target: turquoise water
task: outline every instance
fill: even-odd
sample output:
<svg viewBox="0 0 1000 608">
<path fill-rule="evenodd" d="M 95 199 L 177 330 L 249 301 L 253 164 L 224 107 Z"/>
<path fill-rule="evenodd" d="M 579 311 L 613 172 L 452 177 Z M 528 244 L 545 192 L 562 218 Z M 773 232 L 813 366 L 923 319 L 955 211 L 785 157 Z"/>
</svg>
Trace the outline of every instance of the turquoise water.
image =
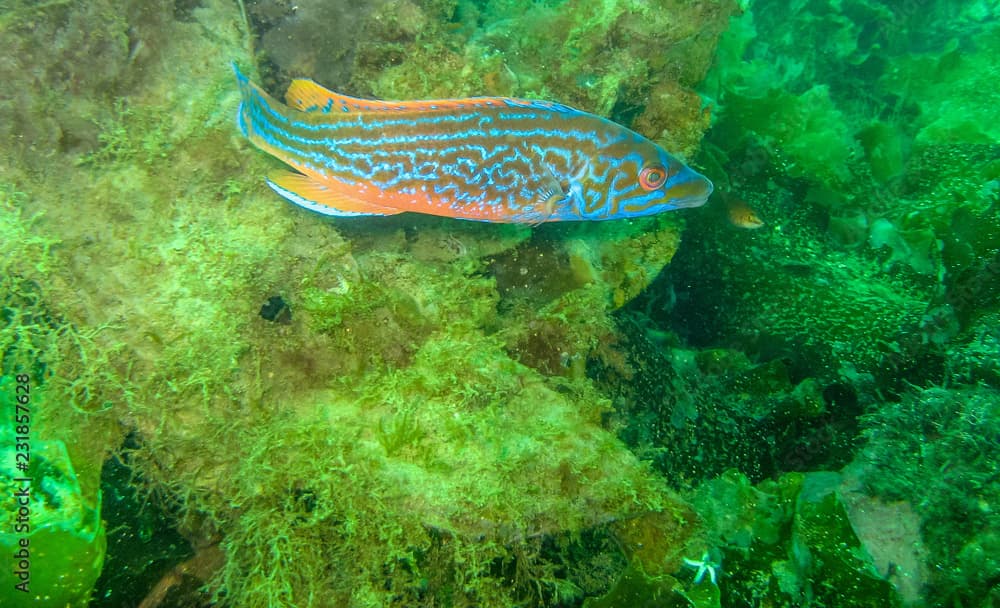
<svg viewBox="0 0 1000 608">
<path fill-rule="evenodd" d="M 1000 603 L 1000 124 L 1000 3 L 866 0 L 771 2 L 411 0 L 0 2 L 0 346 L 4 500 L 2 606 L 428 606 L 689 607 L 992 606 Z M 285 165 L 251 145 L 238 128 L 233 62 L 278 100 L 296 77 L 363 99 L 411 100 L 486 96 L 549 100 L 610 119 L 641 134 L 713 181 L 715 192 L 706 205 L 642 218 L 597 222 L 485 223 L 419 214 L 329 218 L 288 204 L 266 184 Z M 449 176 L 475 166 L 482 148 L 470 147 L 462 160 L 435 167 Z M 488 132 L 516 151 L 522 135 Z M 554 193 L 571 178 L 552 174 Z"/>
</svg>

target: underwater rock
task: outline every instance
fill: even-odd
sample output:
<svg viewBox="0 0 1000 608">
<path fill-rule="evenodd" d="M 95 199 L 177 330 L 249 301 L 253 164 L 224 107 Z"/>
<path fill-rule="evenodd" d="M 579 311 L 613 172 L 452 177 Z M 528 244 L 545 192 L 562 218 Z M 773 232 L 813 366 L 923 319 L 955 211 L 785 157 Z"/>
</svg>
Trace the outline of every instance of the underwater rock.
<svg viewBox="0 0 1000 608">
<path fill-rule="evenodd" d="M 268 84 L 284 90 L 291 78 L 309 77 L 334 87 L 341 86 L 351 79 L 359 37 L 355 34 L 361 30 L 374 9 L 385 2 L 372 1 L 354 2 L 347 4 L 322 0 L 301 0 L 293 3 L 274 0 L 246 2 L 248 17 L 259 38 L 256 47 L 271 67 L 275 69 L 275 74 L 269 74 Z"/>
<path fill-rule="evenodd" d="M 27 194 L 5 198 L 2 230 L 25 237 L 1 245 L 14 256 L 11 273 L 44 284 L 38 299 L 66 320 L 65 344 L 77 339 L 87 350 L 64 352 L 78 366 L 52 368 L 53 402 L 71 403 L 78 418 L 120 429 L 88 435 L 87 448 L 102 455 L 115 448 L 124 428 L 137 438 L 131 461 L 147 490 L 174 500 L 181 518 L 198 520 L 217 533 L 224 563 L 207 585 L 233 605 L 325 601 L 332 605 L 414 605 L 417 601 L 502 607 L 575 585 L 565 574 L 553 579 L 559 557 L 536 551 L 557 538 L 604 533 L 612 522 L 645 516 L 671 522 L 691 509 L 602 423 L 610 405 L 581 370 L 596 342 L 591 324 L 606 324 L 609 312 L 643 290 L 669 261 L 679 242 L 677 219 L 595 228 L 567 228 L 544 247 L 570 263 L 573 277 L 539 297 L 501 294 L 500 279 L 488 266 L 522 245 L 528 252 L 530 230 L 408 218 L 331 223 L 286 206 L 260 184 L 269 162 L 245 147 L 232 123 L 238 101 L 228 63 L 250 64 L 247 33 L 235 3 L 207 0 L 165 19 L 158 37 L 145 38 L 138 55 L 145 67 L 122 81 L 127 100 L 107 101 L 108 116 L 97 125 L 96 150 L 46 150 L 60 159 L 56 173 L 13 162 L 5 175 Z M 546 373 L 514 360 L 506 329 L 537 317 L 548 323 L 565 312 L 571 320 L 567 356 L 583 355 L 572 377 Z M 414 3 L 405 21 L 392 26 L 409 45 L 416 24 L 438 25 L 447 3 Z M 673 555 L 699 529 L 694 519 L 662 536 L 661 555 Z M 283 316 L 277 302 L 262 317 L 261 305 L 276 294 L 295 315 Z M 461 62 L 447 77 L 452 84 L 464 73 Z M 70 69 L 85 69 L 87 60 L 79 57 Z M 70 108 L 73 95 L 54 92 Z"/>
<path fill-rule="evenodd" d="M 912 559 L 900 560 L 901 568 L 890 573 L 895 584 L 912 597 L 920 583 L 926 582 L 922 599 L 931 598 L 936 605 L 975 603 L 995 592 L 995 582 L 1000 573 L 1000 562 L 993 558 L 989 548 L 998 545 L 994 530 L 1000 528 L 1000 516 L 992 506 L 1000 497 L 1000 488 L 994 483 L 995 463 L 1000 455 L 1000 416 L 1000 390 L 981 384 L 977 386 L 912 388 L 897 401 L 882 404 L 866 418 L 864 434 L 867 441 L 851 469 L 866 494 L 888 505 L 906 503 L 904 517 L 917 519 L 929 566 L 926 570 L 912 566 Z M 900 532 L 911 530 L 914 524 L 907 522 Z"/>
<path fill-rule="evenodd" d="M 123 95 L 127 86 L 134 83 L 135 70 L 155 61 L 155 50 L 161 41 L 161 25 L 171 18 L 169 3 L 130 1 L 96 0 L 82 4 L 66 2 L 15 3 L 0 14 L 0 43 L 7 51 L 0 63 L 0 80 L 6 83 L 8 94 L 0 103 L 0 138 L 3 158 L 14 157 L 29 163 L 41 164 L 54 151 L 77 154 L 93 150 L 100 144 L 98 125 L 109 120 L 113 113 L 112 96 Z M 44 102 L 37 97 L 44 90 Z"/>
<path fill-rule="evenodd" d="M 691 549 L 687 544 L 692 535 L 685 529 L 692 525 L 698 525 L 698 517 L 693 510 L 676 509 L 671 513 L 653 512 L 614 522 L 611 527 L 630 562 L 644 573 L 655 576 L 672 573 L 678 570 L 683 563 L 683 555 Z"/>
<path fill-rule="evenodd" d="M 371 86 L 374 96 L 385 99 L 452 98 L 487 94 L 548 99 L 605 116 L 619 114 L 631 116 L 645 106 L 657 107 L 642 119 L 649 132 L 642 133 L 677 152 L 692 153 L 707 125 L 700 101 L 691 89 L 709 67 L 717 38 L 728 23 L 728 16 L 738 10 L 737 2 L 670 2 L 653 7 L 622 0 L 589 0 L 571 3 L 488 2 L 472 16 L 468 7 L 459 13 L 478 20 L 478 30 L 446 22 L 455 6 L 452 2 L 425 3 L 426 24 L 420 36 L 396 36 L 375 30 L 360 49 L 353 85 L 362 91 Z M 648 95 L 650 83 L 659 83 L 656 95 Z M 386 48 L 392 50 L 393 57 L 385 59 Z M 380 23 L 393 22 L 387 16 Z"/>
<path fill-rule="evenodd" d="M 840 490 L 845 502 L 851 524 L 866 551 L 871 555 L 873 564 L 881 576 L 892 583 L 905 604 L 912 605 L 921 602 L 928 576 L 928 551 L 923 542 L 920 530 L 921 520 L 911 505 L 905 501 L 887 501 L 865 494 L 852 486 L 858 479 L 848 471 Z"/>
<path fill-rule="evenodd" d="M 498 307 L 506 327 L 502 331 L 510 352 L 521 362 L 546 374 L 583 378 L 588 364 L 597 363 L 621 368 L 620 354 L 615 348 L 618 338 L 610 315 L 644 290 L 669 263 L 680 243 L 680 223 L 669 217 L 662 216 L 606 225 L 569 225 L 536 232 L 533 238 L 507 253 L 490 258 L 490 269 L 496 279 L 501 298 Z"/>
<path fill-rule="evenodd" d="M 623 574 L 608 593 L 598 598 L 589 598 L 583 603 L 584 608 L 619 608 L 627 606 L 631 608 L 716 608 L 720 606 L 719 588 L 713 585 L 706 585 L 687 589 L 675 578 L 668 576 L 649 576 L 639 568 L 630 567 Z"/>
</svg>

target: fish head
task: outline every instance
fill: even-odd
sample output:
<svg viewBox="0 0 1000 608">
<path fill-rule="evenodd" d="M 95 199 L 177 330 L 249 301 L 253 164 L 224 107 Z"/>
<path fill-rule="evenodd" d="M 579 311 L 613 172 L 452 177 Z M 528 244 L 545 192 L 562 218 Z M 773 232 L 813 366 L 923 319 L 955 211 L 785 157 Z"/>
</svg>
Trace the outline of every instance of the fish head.
<svg viewBox="0 0 1000 608">
<path fill-rule="evenodd" d="M 659 146 L 631 132 L 632 137 L 604 148 L 598 155 L 596 167 L 587 172 L 581 185 L 583 204 L 581 215 L 588 219 L 610 219 L 646 216 L 676 209 L 702 206 L 714 190 L 711 181 L 689 167 Z"/>
</svg>

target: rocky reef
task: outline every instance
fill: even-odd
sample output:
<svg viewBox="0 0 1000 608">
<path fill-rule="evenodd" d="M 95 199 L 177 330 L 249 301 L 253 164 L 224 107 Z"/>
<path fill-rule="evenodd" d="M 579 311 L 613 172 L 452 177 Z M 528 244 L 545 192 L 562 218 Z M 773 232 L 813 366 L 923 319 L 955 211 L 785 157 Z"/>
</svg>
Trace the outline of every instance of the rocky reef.
<svg viewBox="0 0 1000 608">
<path fill-rule="evenodd" d="M 1000 159 L 996 128 L 997 2 L 746 2 L 457 0 L 66 2 L 1 2 L 0 191 L 0 405 L 16 408 L 19 377 L 31 387 L 29 436 L 41 492 L 32 506 L 42 530 L 33 569 L 72 570 L 77 576 L 46 584 L 55 605 L 244 606 L 803 606 L 970 605 L 997 597 L 996 482 L 1000 325 Z M 707 172 L 723 195 L 703 209 L 613 223 L 513 226 L 409 216 L 329 220 L 283 203 L 262 181 L 278 163 L 250 147 L 237 130 L 233 60 L 276 95 L 295 77 L 309 77 L 344 93 L 390 99 L 504 95 L 552 99 L 626 123 Z M 764 223 L 736 228 L 725 216 L 734 199 L 756 211 Z M 3 469 L 0 480 L 10 490 L 16 473 Z"/>
<path fill-rule="evenodd" d="M 305 74 L 357 94 L 405 97 L 483 93 L 545 96 L 631 121 L 673 148 L 693 152 L 707 120 L 691 87 L 705 72 L 728 14 L 711 3 L 637 12 L 630 3 L 596 3 L 587 18 L 565 6 L 418 2 L 325 3 L 103 2 L 5 5 L 0 35 L 11 52 L 0 69 L 13 94 L 0 104 L 2 151 L 3 373 L 28 375 L 40 388 L 34 406 L 37 440 L 64 442 L 90 505 L 112 490 L 116 506 L 131 496 L 115 463 L 131 470 L 136 504 L 155 504 L 190 543 L 190 553 L 159 552 L 156 535 L 138 543 L 124 521 L 109 521 L 111 562 L 94 605 L 117 601 L 129 585 L 118 573 L 128 551 L 196 560 L 209 596 L 230 605 L 398 606 L 441 605 L 503 606 L 575 601 L 605 593 L 630 561 L 667 576 L 683 569 L 682 557 L 701 547 L 699 518 L 647 463 L 640 461 L 604 422 L 612 405 L 585 373 L 591 361 L 620 362 L 611 314 L 647 287 L 678 249 L 681 222 L 669 217 L 606 226 L 510 227 L 410 217 L 332 223 L 286 206 L 262 185 L 270 161 L 250 148 L 232 124 L 238 98 L 229 63 L 261 67 L 266 84 Z M 133 561 L 132 578 L 149 578 L 148 600 L 160 606 L 189 568 L 153 572 L 154 560 Z M 553 19 L 570 32 L 571 41 L 546 36 Z M 667 28 L 683 42 L 664 44 L 650 34 Z M 665 105 L 633 117 L 647 97 Z M 528 59 L 547 52 L 558 71 Z M 674 50 L 648 62 L 658 44 Z M 72 601 L 86 603 L 85 588 Z"/>
</svg>

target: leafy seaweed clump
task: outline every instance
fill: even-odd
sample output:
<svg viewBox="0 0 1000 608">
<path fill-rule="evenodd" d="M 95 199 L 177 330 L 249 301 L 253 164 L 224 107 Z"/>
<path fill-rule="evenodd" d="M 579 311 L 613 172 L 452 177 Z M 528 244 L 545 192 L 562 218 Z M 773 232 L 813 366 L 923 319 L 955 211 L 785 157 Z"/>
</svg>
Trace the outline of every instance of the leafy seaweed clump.
<svg viewBox="0 0 1000 608">
<path fill-rule="evenodd" d="M 900 605 L 900 599 L 892 585 L 878 573 L 852 526 L 848 502 L 844 495 L 842 476 L 833 472 L 793 473 L 752 486 L 744 476 L 734 470 L 702 485 L 694 495 L 693 502 L 705 519 L 709 538 L 719 546 L 724 555 L 722 568 L 725 575 L 721 601 L 727 606 L 767 605 L 781 607 L 820 605 L 875 608 Z"/>
<path fill-rule="evenodd" d="M 930 552 L 930 563 L 942 565 L 933 569 L 928 583 L 927 602 L 933 605 L 984 605 L 985 598 L 998 602 L 996 582 L 1000 574 L 1000 534 L 1000 515 L 993 506 L 1000 501 L 1000 487 L 997 483 L 1000 458 L 1000 393 L 995 388 L 970 386 L 962 388 L 928 388 L 911 390 L 897 403 L 886 404 L 865 419 L 867 444 L 860 456 L 861 478 L 871 493 L 889 500 L 903 500 L 911 503 L 923 522 L 922 531 Z"/>
</svg>

